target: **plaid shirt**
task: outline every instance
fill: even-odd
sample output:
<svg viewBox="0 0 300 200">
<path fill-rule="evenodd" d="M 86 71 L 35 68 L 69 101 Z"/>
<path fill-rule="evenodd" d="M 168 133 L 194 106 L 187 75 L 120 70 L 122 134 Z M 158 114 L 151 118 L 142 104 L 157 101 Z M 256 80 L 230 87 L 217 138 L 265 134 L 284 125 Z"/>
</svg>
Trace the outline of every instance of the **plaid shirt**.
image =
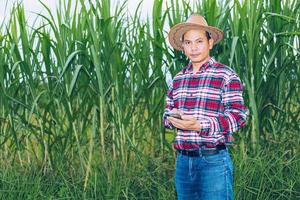
<svg viewBox="0 0 300 200">
<path fill-rule="evenodd" d="M 232 141 L 232 134 L 245 125 L 249 110 L 245 107 L 242 95 L 243 89 L 243 85 L 235 71 L 227 66 L 217 62 L 211 57 L 208 62 L 201 66 L 199 70 L 194 75 L 191 63 L 182 69 L 174 78 L 172 84 L 167 92 L 166 99 L 166 105 L 165 112 L 176 108 L 183 111 L 187 115 L 192 115 L 197 119 L 201 126 L 201 130 L 195 131 L 177 129 L 177 134 L 173 144 L 175 149 L 187 149 L 189 150 L 196 149 L 203 145 L 210 147 L 214 147 L 219 144 L 230 144 Z M 167 119 L 164 113 L 163 117 L 164 127 L 171 129 L 175 128 Z"/>
</svg>

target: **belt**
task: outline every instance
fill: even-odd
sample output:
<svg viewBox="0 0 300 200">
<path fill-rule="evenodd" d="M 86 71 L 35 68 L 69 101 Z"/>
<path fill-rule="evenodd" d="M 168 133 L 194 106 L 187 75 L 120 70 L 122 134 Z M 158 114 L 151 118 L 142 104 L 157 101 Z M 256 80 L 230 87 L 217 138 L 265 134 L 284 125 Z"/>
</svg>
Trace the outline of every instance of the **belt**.
<svg viewBox="0 0 300 200">
<path fill-rule="evenodd" d="M 218 154 L 220 150 L 226 149 L 226 145 L 218 145 L 214 148 L 198 148 L 200 149 L 190 151 L 186 150 L 182 150 L 178 149 L 177 152 L 179 154 L 185 155 L 191 157 L 207 156 L 214 155 Z"/>
</svg>

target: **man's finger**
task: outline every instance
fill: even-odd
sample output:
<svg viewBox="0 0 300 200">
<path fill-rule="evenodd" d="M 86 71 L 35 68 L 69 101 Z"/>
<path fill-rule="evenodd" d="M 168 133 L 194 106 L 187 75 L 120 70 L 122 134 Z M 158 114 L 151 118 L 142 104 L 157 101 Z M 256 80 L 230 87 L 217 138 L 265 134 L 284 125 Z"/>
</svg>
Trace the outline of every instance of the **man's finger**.
<svg viewBox="0 0 300 200">
<path fill-rule="evenodd" d="M 179 128 L 183 128 L 185 124 L 183 123 L 186 123 L 182 120 L 172 117 L 167 117 L 167 118 L 175 127 Z"/>
<path fill-rule="evenodd" d="M 180 111 L 176 108 L 173 108 L 171 111 L 176 113 Z"/>
<path fill-rule="evenodd" d="M 194 116 L 188 115 L 183 115 L 180 117 L 184 120 L 191 120 L 192 121 L 197 120 Z"/>
</svg>

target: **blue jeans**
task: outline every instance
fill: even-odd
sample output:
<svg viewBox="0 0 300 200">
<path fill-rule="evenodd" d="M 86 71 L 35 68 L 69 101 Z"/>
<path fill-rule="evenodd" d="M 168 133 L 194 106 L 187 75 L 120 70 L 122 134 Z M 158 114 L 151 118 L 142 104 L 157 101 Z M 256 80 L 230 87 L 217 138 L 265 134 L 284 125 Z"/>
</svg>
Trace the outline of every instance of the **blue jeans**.
<svg viewBox="0 0 300 200">
<path fill-rule="evenodd" d="M 179 200 L 233 200 L 233 167 L 231 159 L 229 153 L 227 149 L 223 150 L 220 150 L 219 154 L 206 156 L 193 157 L 189 157 L 181 154 L 177 154 L 176 163 L 175 182 L 178 199 Z"/>
</svg>

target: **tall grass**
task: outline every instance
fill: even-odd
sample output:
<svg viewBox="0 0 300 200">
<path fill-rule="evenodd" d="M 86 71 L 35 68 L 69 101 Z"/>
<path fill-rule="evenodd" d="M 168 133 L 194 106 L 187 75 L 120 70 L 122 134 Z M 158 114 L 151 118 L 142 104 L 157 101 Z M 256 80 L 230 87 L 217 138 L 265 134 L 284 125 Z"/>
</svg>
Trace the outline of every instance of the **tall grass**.
<svg viewBox="0 0 300 200">
<path fill-rule="evenodd" d="M 1 27 L 0 36 L 0 146 L 1 177 L 0 182 L 0 197 L 6 199 L 68 198 L 77 199 L 92 198 L 99 199 L 175 199 L 175 194 L 173 182 L 174 162 L 174 154 L 171 144 L 174 133 L 164 129 L 161 120 L 167 86 L 164 69 L 168 69 L 173 76 L 188 62 L 181 53 L 170 48 L 166 40 L 167 28 L 184 20 L 193 12 L 199 12 L 205 16 L 209 24 L 217 26 L 225 31 L 225 39 L 213 49 L 212 54 L 220 61 L 234 68 L 245 84 L 245 101 L 250 110 L 248 126 L 235 135 L 236 143 L 231 149 L 236 165 L 235 183 L 236 199 L 297 199 L 300 195 L 300 187 L 299 122 L 300 118 L 299 65 L 299 10 L 300 2 L 295 0 L 279 1 L 261 0 L 229 1 L 205 0 L 190 4 L 184 1 L 173 0 L 168 2 L 166 10 L 162 9 L 165 1 L 155 0 L 153 6 L 153 12 L 145 21 L 141 20 L 140 5 L 133 16 L 125 12 L 126 2 L 113 8 L 108 0 L 99 1 L 69 0 L 60 2 L 56 12 L 50 11 L 48 7 L 41 2 L 48 14 L 36 14 L 40 21 L 33 28 L 27 24 L 23 4 L 16 4 L 10 14 L 9 22 Z"/>
</svg>

